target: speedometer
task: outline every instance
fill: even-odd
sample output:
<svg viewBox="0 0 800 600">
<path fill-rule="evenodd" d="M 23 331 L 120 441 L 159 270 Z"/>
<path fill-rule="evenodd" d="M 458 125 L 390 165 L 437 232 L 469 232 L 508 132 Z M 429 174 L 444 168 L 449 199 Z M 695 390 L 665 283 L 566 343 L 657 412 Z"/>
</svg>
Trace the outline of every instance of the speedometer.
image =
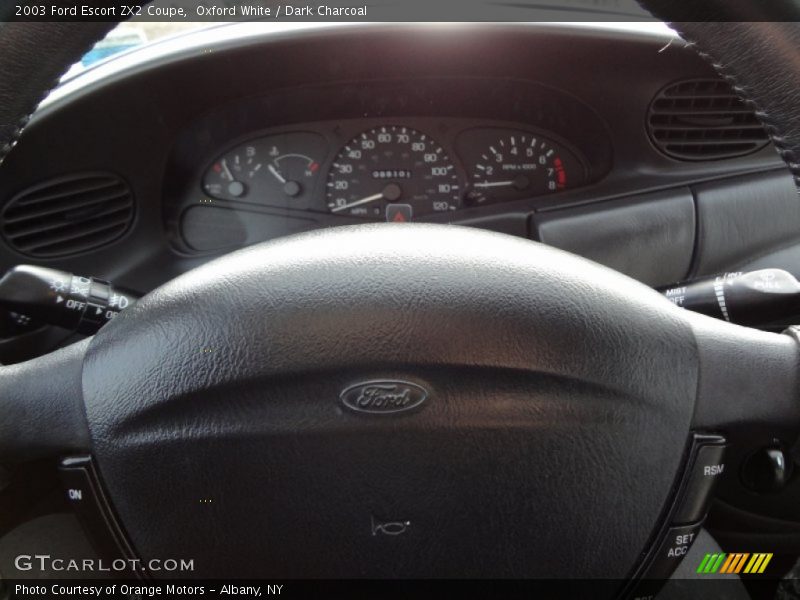
<svg viewBox="0 0 800 600">
<path fill-rule="evenodd" d="M 441 146 L 426 134 L 404 126 L 381 126 L 362 133 L 346 144 L 335 158 L 328 174 L 326 201 L 331 213 L 391 221 L 406 221 L 418 216 L 438 212 L 457 210 L 461 192 L 455 167 Z"/>
</svg>

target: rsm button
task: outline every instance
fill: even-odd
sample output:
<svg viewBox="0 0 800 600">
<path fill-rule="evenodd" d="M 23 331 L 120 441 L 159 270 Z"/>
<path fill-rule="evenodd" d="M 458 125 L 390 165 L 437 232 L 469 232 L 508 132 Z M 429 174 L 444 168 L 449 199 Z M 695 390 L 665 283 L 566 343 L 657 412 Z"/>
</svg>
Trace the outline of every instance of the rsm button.
<svg viewBox="0 0 800 600">
<path fill-rule="evenodd" d="M 725 447 L 723 442 L 703 445 L 698 447 L 693 464 L 688 476 L 688 483 L 676 513 L 673 519 L 673 523 L 678 524 L 693 523 L 702 519 L 705 515 L 713 488 L 716 482 L 722 475 L 725 469 L 724 458 Z"/>
</svg>

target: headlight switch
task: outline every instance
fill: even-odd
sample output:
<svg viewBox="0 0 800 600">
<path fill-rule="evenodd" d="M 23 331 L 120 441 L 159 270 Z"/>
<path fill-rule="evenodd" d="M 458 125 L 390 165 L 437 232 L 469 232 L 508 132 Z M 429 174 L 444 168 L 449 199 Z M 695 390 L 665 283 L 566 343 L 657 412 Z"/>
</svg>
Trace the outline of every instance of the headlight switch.
<svg viewBox="0 0 800 600">
<path fill-rule="evenodd" d="M 40 322 L 62 327 L 88 335 L 93 334 L 123 310 L 136 302 L 139 296 L 114 286 L 108 282 L 97 278 L 81 276 L 58 270 L 30 265 L 19 265 L 8 271 L 0 280 L 0 304 L 10 310 Z"/>
</svg>

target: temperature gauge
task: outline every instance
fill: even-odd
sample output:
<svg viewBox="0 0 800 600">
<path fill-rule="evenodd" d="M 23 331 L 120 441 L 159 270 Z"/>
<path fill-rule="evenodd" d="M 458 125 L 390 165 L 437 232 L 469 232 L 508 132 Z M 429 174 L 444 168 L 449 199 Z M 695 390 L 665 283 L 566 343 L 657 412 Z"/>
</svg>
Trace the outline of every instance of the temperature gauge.
<svg viewBox="0 0 800 600">
<path fill-rule="evenodd" d="M 204 175 L 202 185 L 206 194 L 215 198 L 227 200 L 238 200 L 269 205 L 304 209 L 308 207 L 318 178 L 321 159 L 325 154 L 326 144 L 322 137 L 313 133 L 297 132 L 277 135 L 253 140 L 236 147 L 216 159 Z"/>
</svg>

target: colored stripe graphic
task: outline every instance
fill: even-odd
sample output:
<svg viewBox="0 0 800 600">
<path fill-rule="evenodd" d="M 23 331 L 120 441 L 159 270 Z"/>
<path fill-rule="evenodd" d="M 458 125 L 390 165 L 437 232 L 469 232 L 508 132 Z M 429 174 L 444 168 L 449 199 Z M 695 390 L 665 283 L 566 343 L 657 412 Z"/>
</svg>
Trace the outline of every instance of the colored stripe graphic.
<svg viewBox="0 0 800 600">
<path fill-rule="evenodd" d="M 696 571 L 697 573 L 710 574 L 716 573 L 731 574 L 745 573 L 746 574 L 759 574 L 764 572 L 767 566 L 773 557 L 773 553 L 733 553 L 729 554 L 723 553 L 715 553 L 711 554 L 706 554 L 699 565 Z"/>
<path fill-rule="evenodd" d="M 757 557 L 749 573 L 763 573 L 771 559 L 773 557 L 773 553 L 762 553 L 760 554 L 755 554 L 753 558 Z M 748 572 L 747 570 L 744 572 Z"/>
<path fill-rule="evenodd" d="M 706 554 L 695 572 L 700 573 L 708 572 L 708 568 L 707 566 L 709 562 L 713 562 L 715 560 L 712 557 L 717 555 Z"/>
<path fill-rule="evenodd" d="M 726 553 L 715 553 L 713 554 L 706 554 L 700 564 L 696 572 L 699 573 L 716 573 L 722 564 L 726 556 Z"/>
<path fill-rule="evenodd" d="M 739 554 L 730 554 L 725 562 L 722 566 L 720 570 L 721 573 L 726 573 L 731 572 L 730 570 L 733 564 L 738 560 Z"/>
<path fill-rule="evenodd" d="M 725 553 L 720 553 L 716 561 L 709 572 L 712 573 L 716 573 L 722 564 L 724 559 L 725 559 L 726 555 Z"/>
<path fill-rule="evenodd" d="M 754 566 L 757 566 L 757 563 L 763 558 L 758 554 L 753 554 L 744 570 L 744 573 L 751 573 Z"/>
<path fill-rule="evenodd" d="M 750 555 L 749 553 L 745 553 L 738 555 L 740 556 L 739 560 L 735 564 L 735 569 L 732 564 L 732 572 L 737 573 L 737 574 L 741 572 L 744 566 L 745 562 Z"/>
</svg>

